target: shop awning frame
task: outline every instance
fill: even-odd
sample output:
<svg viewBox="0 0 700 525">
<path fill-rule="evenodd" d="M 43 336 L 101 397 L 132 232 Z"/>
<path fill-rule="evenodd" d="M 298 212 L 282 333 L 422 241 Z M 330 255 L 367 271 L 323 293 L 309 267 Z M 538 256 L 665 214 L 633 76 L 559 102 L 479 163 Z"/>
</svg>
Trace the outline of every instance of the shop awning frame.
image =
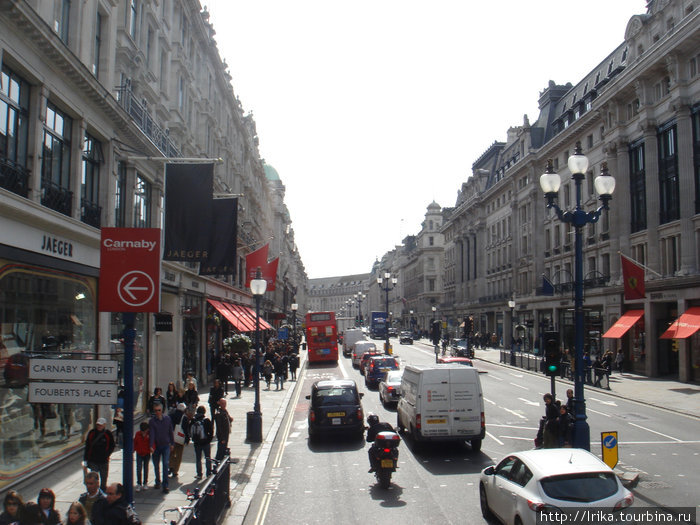
<svg viewBox="0 0 700 525">
<path fill-rule="evenodd" d="M 639 321 L 644 315 L 644 310 L 629 310 L 622 315 L 602 336 L 604 338 L 619 339 Z"/>
<path fill-rule="evenodd" d="M 660 337 L 660 339 L 684 339 L 691 336 L 700 329 L 700 307 L 692 307 L 687 310 L 675 321 L 671 325 Z"/>
<path fill-rule="evenodd" d="M 240 332 L 248 331 L 247 325 L 246 325 L 239 320 L 239 317 L 232 312 L 227 308 L 226 309 L 225 303 L 210 299 L 206 299 L 234 328 Z"/>
</svg>

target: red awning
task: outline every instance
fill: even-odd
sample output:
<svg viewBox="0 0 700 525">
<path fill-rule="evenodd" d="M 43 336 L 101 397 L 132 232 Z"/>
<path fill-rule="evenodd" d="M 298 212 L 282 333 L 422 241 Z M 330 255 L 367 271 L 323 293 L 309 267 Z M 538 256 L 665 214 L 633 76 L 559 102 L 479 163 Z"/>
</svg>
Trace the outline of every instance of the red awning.
<svg viewBox="0 0 700 525">
<path fill-rule="evenodd" d="M 241 307 L 238 305 L 230 303 L 225 303 L 225 305 L 229 310 L 239 321 L 244 327 L 241 331 L 250 332 L 255 331 L 255 322 L 248 317 L 245 313 L 241 311 Z"/>
<path fill-rule="evenodd" d="M 225 304 L 215 300 L 207 299 L 208 302 L 230 323 L 239 331 L 242 332 L 248 331 L 247 325 L 243 324 L 236 315 L 226 308 Z"/>
<path fill-rule="evenodd" d="M 691 307 L 676 320 L 666 331 L 660 338 L 663 339 L 684 339 L 691 336 L 700 329 L 700 307 Z"/>
<path fill-rule="evenodd" d="M 619 339 L 642 318 L 644 314 L 644 310 L 629 310 L 622 315 L 617 321 L 602 337 L 607 338 Z"/>
<path fill-rule="evenodd" d="M 255 312 L 252 308 L 244 306 L 241 306 L 252 319 L 255 324 L 256 314 Z M 266 320 L 261 317 L 260 318 L 260 328 L 265 330 L 269 329 L 273 329 L 273 326 L 269 324 Z"/>
</svg>

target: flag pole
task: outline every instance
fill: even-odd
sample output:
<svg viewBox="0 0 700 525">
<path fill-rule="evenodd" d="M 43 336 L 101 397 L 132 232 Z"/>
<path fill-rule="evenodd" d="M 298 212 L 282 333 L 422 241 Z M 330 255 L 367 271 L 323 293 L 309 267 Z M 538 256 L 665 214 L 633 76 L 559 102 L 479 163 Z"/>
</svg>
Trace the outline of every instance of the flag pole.
<svg viewBox="0 0 700 525">
<path fill-rule="evenodd" d="M 659 277 L 664 277 L 659 273 L 630 257 L 624 254 L 620 251 L 618 249 L 618 254 L 624 257 L 635 264 Z"/>
</svg>

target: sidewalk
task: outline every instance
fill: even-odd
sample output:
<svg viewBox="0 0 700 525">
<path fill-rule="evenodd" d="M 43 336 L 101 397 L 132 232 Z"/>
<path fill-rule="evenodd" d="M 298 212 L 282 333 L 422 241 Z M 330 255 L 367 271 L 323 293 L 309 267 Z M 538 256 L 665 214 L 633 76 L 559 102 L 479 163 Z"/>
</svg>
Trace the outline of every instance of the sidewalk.
<svg viewBox="0 0 700 525">
<path fill-rule="evenodd" d="M 285 383 L 284 390 L 275 391 L 274 386 L 268 391 L 264 381 L 260 383 L 260 399 L 263 427 L 263 444 L 246 444 L 247 411 L 253 411 L 254 391 L 252 386 L 244 389 L 240 399 L 236 399 L 233 383 L 229 383 L 229 393 L 226 397 L 228 413 L 234 418 L 229 443 L 232 459 L 230 496 L 232 505 L 222 522 L 231 525 L 242 523 L 263 472 L 274 440 L 286 411 L 289 402 L 300 383 L 293 381 Z M 169 478 L 170 493 L 166 494 L 153 488 L 154 480 L 153 463 L 149 464 L 149 489 L 134 493 L 135 508 L 144 525 L 163 525 L 163 509 L 171 509 L 189 504 L 186 498 L 186 492 L 204 484 L 207 478 L 198 482 L 195 478 L 194 447 L 191 443 L 185 447 L 178 479 Z M 35 501 L 41 488 L 50 487 L 56 495 L 56 508 L 64 519 L 71 503 L 78 500 L 79 495 L 85 492 L 80 454 L 69 458 L 14 488 L 21 494 L 25 501 Z M 122 449 L 115 451 L 111 457 L 108 483 L 122 482 Z M 296 372 L 299 377 L 306 364 L 306 352 L 299 351 L 300 367 Z M 200 394 L 200 403 L 207 407 L 207 417 L 210 417 L 207 401 L 208 385 Z M 178 512 L 166 513 L 167 520 L 178 519 Z M 216 444 L 212 444 L 212 458 L 216 451 Z"/>
<path fill-rule="evenodd" d="M 638 374 L 613 372 L 610 377 L 610 390 L 585 385 L 585 392 L 589 393 L 599 391 L 614 396 L 673 411 L 700 418 L 700 385 L 656 378 L 649 378 Z M 489 348 L 475 350 L 475 359 L 487 361 L 500 366 L 542 376 L 542 373 L 498 362 L 500 358 L 500 348 Z M 556 377 L 556 382 L 573 386 L 573 381 Z"/>
</svg>

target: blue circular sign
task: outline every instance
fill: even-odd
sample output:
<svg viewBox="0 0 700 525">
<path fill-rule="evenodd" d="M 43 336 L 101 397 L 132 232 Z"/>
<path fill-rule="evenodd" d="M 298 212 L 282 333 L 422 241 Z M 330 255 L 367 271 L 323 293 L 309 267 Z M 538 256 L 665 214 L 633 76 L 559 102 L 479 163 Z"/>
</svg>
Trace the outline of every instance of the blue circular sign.
<svg viewBox="0 0 700 525">
<path fill-rule="evenodd" d="M 614 448 L 617 444 L 617 440 L 615 436 L 613 435 L 609 435 L 604 438 L 603 443 L 603 444 L 606 448 L 610 449 Z"/>
</svg>

